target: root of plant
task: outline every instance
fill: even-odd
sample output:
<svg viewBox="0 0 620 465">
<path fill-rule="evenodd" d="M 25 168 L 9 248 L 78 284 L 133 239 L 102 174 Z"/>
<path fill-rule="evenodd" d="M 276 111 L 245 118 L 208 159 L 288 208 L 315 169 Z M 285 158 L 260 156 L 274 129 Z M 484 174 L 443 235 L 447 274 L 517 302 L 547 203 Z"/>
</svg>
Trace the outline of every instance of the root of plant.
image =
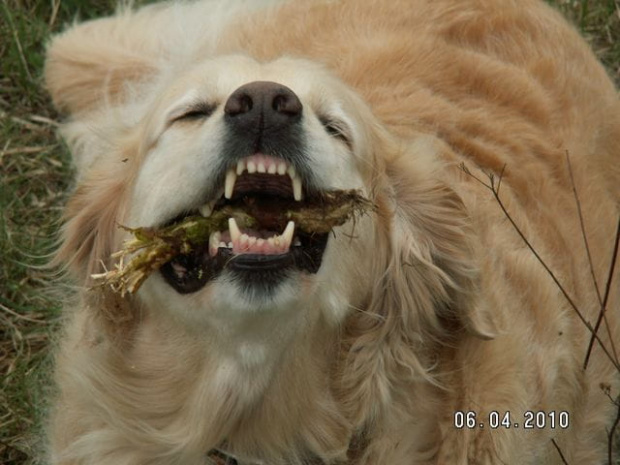
<svg viewBox="0 0 620 465">
<path fill-rule="evenodd" d="M 188 216 L 172 224 L 161 227 L 143 227 L 133 228 L 121 227 L 131 233 L 133 237 L 125 242 L 122 249 L 111 255 L 115 262 L 114 268 L 103 273 L 91 276 L 99 286 L 108 286 L 122 295 L 135 293 L 149 276 L 176 256 L 208 248 L 210 233 L 227 229 L 229 218 L 234 218 L 240 228 L 249 228 L 264 227 L 266 221 L 270 226 L 280 228 L 289 221 L 294 221 L 297 229 L 309 234 L 326 234 L 358 216 L 374 210 L 374 204 L 355 190 L 336 190 L 325 192 L 311 201 L 301 203 L 285 203 L 276 209 L 271 208 L 265 213 L 264 206 L 250 199 L 217 209 L 208 217 L 196 215 Z"/>
</svg>

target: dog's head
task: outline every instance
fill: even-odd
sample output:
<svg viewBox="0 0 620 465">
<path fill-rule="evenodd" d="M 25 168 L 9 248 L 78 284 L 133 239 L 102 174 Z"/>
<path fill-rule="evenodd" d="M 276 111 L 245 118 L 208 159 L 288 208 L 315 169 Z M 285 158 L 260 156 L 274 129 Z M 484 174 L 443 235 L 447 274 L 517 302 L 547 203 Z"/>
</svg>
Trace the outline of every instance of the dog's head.
<svg viewBox="0 0 620 465">
<path fill-rule="evenodd" d="M 137 295 L 152 311 L 168 312 L 193 326 L 205 323 L 225 326 L 237 318 L 264 313 L 303 315 L 303 321 L 322 319 L 332 325 L 342 323 L 350 313 L 371 314 L 389 320 L 391 314 L 401 314 L 392 324 L 411 326 L 402 331 L 461 326 L 483 334 L 491 327 L 476 304 L 477 275 L 464 207 L 454 192 L 438 181 L 431 158 L 444 148 L 431 138 L 420 136 L 406 142 L 396 140 L 378 123 L 361 97 L 323 66 L 301 59 L 284 57 L 264 64 L 242 55 L 217 56 L 183 61 L 167 56 L 150 34 L 153 45 L 134 55 L 126 46 L 136 32 L 106 20 L 76 28 L 55 40 L 49 50 L 46 78 L 56 105 L 71 112 L 72 120 L 65 129 L 78 169 L 78 186 L 69 204 L 61 256 L 81 278 L 113 266 L 109 255 L 120 248 L 125 235 L 118 225 L 161 227 L 190 215 L 209 215 L 226 205 L 251 202 L 260 225 L 248 231 L 231 221 L 227 227 L 214 233 L 204 250 L 175 258 L 150 277 Z M 360 216 L 328 233 L 308 234 L 297 230 L 295 224 L 272 220 L 280 210 L 314 201 L 327 191 L 358 189 L 378 207 L 374 213 Z"/>
</svg>

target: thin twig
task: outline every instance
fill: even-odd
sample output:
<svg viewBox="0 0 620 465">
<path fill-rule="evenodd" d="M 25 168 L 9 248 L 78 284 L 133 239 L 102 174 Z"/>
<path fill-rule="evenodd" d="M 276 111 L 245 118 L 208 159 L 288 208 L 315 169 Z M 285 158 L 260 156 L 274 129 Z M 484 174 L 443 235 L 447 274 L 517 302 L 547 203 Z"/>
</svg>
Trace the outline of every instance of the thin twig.
<svg viewBox="0 0 620 465">
<path fill-rule="evenodd" d="M 606 316 L 607 298 L 603 299 L 601 295 L 594 269 L 594 266 L 587 237 L 581 204 L 577 190 L 569 154 L 566 150 L 566 156 L 567 166 L 577 209 L 582 235 L 587 256 L 589 267 L 597 297 L 599 304 L 599 312 L 596 323 L 594 327 L 594 332 L 597 336 L 601 324 L 604 319 L 609 338 L 611 350 L 618 362 L 618 356 L 609 327 Z M 584 363 L 583 368 L 586 371 L 594 344 L 594 337 L 591 337 L 589 343 Z M 616 251 L 615 250 L 612 259 L 613 264 L 615 261 Z M 613 276 L 613 266 L 611 272 Z M 608 285 L 611 283 L 608 279 Z"/>
<path fill-rule="evenodd" d="M 594 341 L 594 335 L 597 331 L 605 314 L 610 293 L 617 259 L 620 242 L 620 219 L 619 217 L 615 238 L 614 248 L 607 279 L 605 291 L 601 305 L 601 310 L 599 313 L 594 329 L 595 332 L 590 340 L 584 364 L 584 369 L 587 368 L 593 347 Z"/>
<path fill-rule="evenodd" d="M 52 6 L 52 13 L 48 23 L 50 29 L 54 27 L 58 14 L 60 8 L 61 2 L 60 0 L 51 0 Z"/>
<path fill-rule="evenodd" d="M 29 68 L 28 61 L 26 60 L 22 45 L 19 36 L 18 32 L 11 15 L 11 11 L 6 0 L 2 0 L 2 6 L 4 11 L 4 15 L 11 32 L 13 36 L 14 42 L 18 53 L 19 59 L 22 69 L 25 73 L 28 79 L 32 82 L 33 78 Z"/>
<path fill-rule="evenodd" d="M 27 317 L 16 312 L 12 310 L 4 305 L 0 303 L 0 310 L 11 315 L 12 316 L 20 320 L 26 321 L 39 324 L 47 324 L 47 322 L 43 320 L 39 320 Z"/>
<path fill-rule="evenodd" d="M 570 159 L 569 152 L 566 150 L 566 158 L 568 171 L 572 187 L 573 194 L 576 204 L 579 221 L 588 261 L 591 275 L 600 306 L 602 306 L 602 298 L 596 277 L 592 258 L 587 237 L 580 199 L 579 198 L 573 173 L 572 166 Z"/>
<path fill-rule="evenodd" d="M 551 439 L 552 444 L 553 444 L 557 451 L 564 465 L 568 465 L 568 463 L 562 452 L 560 448 L 556 442 L 555 439 Z"/>
<path fill-rule="evenodd" d="M 8 155 L 25 154 L 33 154 L 38 153 L 49 150 L 57 146 L 53 145 L 47 145 L 45 146 L 21 147 L 17 147 L 10 149 L 0 150 L 0 157 Z"/>
<path fill-rule="evenodd" d="M 609 465 L 613 465 L 613 445 L 614 441 L 613 440 L 615 435 L 615 431 L 617 427 L 620 422 L 620 402 L 613 402 L 617 407 L 617 414 L 611 429 L 608 435 L 608 461 Z"/>
<path fill-rule="evenodd" d="M 503 202 L 498 194 L 494 176 L 487 174 L 491 184 L 489 185 L 471 173 L 463 162 L 461 169 L 482 185 L 491 191 L 502 211 L 522 240 L 557 286 L 567 301 L 578 317 L 590 332 L 592 336 L 600 345 L 602 349 L 617 370 L 620 371 L 620 365 L 611 354 L 598 335 L 594 331 L 592 326 L 585 318 L 573 300 L 553 272 L 538 253 L 526 237 L 507 210 Z M 504 172 L 502 169 L 502 176 Z"/>
</svg>

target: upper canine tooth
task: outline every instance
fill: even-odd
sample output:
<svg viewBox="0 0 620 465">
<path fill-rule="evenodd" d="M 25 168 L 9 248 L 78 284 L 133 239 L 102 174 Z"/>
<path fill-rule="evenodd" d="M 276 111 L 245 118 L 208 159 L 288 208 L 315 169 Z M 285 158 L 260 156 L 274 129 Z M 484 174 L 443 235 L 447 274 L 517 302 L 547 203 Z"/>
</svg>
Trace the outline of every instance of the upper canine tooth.
<svg viewBox="0 0 620 465">
<path fill-rule="evenodd" d="M 227 172 L 225 184 L 225 192 L 224 194 L 226 199 L 231 199 L 233 192 L 237 176 L 237 175 L 235 171 L 231 169 Z"/>
<path fill-rule="evenodd" d="M 233 243 L 239 240 L 242 234 L 237 224 L 235 219 L 231 217 L 228 221 L 229 221 L 229 228 L 230 236 L 231 240 Z"/>
<path fill-rule="evenodd" d="M 299 176 L 295 176 L 292 180 L 294 197 L 295 201 L 301 201 L 302 199 L 302 181 L 300 177 Z"/>
<path fill-rule="evenodd" d="M 287 170 L 287 171 L 289 175 L 292 179 L 295 178 L 296 174 L 296 170 L 295 170 L 294 166 L 290 165 Z"/>
</svg>

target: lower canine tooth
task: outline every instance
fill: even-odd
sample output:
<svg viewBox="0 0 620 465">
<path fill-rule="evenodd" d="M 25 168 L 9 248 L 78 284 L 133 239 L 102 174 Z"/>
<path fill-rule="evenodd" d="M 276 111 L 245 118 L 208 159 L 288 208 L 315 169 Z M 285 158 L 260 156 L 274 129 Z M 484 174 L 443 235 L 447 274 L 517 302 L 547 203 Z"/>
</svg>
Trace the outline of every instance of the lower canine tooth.
<svg viewBox="0 0 620 465">
<path fill-rule="evenodd" d="M 286 243 L 287 248 L 289 248 L 292 242 L 294 234 L 295 229 L 295 225 L 294 221 L 289 221 L 281 237 L 283 238 L 285 245 Z"/>
<path fill-rule="evenodd" d="M 234 218 L 229 218 L 229 228 L 231 240 L 233 243 L 239 240 L 241 236 L 241 232 Z"/>
<path fill-rule="evenodd" d="M 211 202 L 207 203 L 200 207 L 199 211 L 202 216 L 205 217 L 210 217 L 214 207 L 215 203 L 215 200 Z"/>
<path fill-rule="evenodd" d="M 218 253 L 217 252 L 218 246 L 220 245 L 221 233 L 219 232 L 214 232 L 210 234 L 209 243 L 209 250 L 211 255 L 213 256 Z"/>
</svg>

